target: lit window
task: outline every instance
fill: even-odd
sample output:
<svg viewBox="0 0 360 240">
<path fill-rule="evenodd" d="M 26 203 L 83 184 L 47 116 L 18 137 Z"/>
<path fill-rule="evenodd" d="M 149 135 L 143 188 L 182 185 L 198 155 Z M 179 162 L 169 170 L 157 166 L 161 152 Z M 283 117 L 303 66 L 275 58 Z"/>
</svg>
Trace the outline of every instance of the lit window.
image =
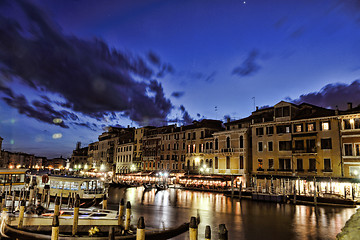
<svg viewBox="0 0 360 240">
<path fill-rule="evenodd" d="M 329 122 L 323 122 L 322 125 L 322 130 L 329 130 Z"/>
<path fill-rule="evenodd" d="M 302 125 L 296 125 L 296 132 L 302 132 Z"/>
<path fill-rule="evenodd" d="M 315 131 L 315 124 L 313 123 L 309 123 L 307 126 L 307 130 L 310 131 Z"/>
</svg>

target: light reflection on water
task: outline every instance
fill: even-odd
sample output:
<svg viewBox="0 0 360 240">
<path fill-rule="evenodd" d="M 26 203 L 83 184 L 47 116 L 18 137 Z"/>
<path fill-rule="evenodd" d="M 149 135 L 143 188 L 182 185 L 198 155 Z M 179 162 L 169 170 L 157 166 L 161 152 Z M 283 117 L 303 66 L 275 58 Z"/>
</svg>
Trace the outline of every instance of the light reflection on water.
<svg viewBox="0 0 360 240">
<path fill-rule="evenodd" d="M 213 239 L 217 239 L 218 225 L 224 223 L 229 231 L 229 239 L 245 239 L 247 240 L 258 239 L 333 239 L 356 210 L 352 208 L 324 207 L 317 207 L 300 205 L 280 204 L 257 202 L 245 199 L 240 202 L 236 199 L 232 200 L 228 197 L 215 193 L 198 192 L 176 189 L 169 189 L 165 191 L 156 192 L 156 190 L 144 191 L 142 186 L 138 188 L 118 189 L 112 187 L 109 191 L 109 208 L 117 210 L 121 198 L 131 202 L 133 215 L 132 224 L 135 224 L 140 216 L 144 216 L 146 226 L 161 229 L 165 226 L 167 228 L 177 226 L 184 222 L 189 221 L 191 216 L 196 216 L 198 212 L 201 218 L 201 223 L 199 227 L 199 239 L 204 239 L 205 226 L 210 224 L 212 231 Z M 187 233 L 174 239 L 178 240 L 183 239 L 189 239 Z"/>
</svg>

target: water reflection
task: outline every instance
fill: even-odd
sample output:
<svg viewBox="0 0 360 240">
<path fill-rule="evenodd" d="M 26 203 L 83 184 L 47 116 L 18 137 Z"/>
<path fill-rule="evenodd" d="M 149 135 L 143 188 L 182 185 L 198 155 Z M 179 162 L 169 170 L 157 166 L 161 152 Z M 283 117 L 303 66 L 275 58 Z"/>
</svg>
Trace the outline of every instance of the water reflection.
<svg viewBox="0 0 360 240">
<path fill-rule="evenodd" d="M 196 216 L 198 212 L 201 217 L 201 223 L 199 227 L 199 239 L 204 239 L 205 226 L 210 224 L 214 238 L 216 238 L 219 224 L 224 223 L 229 231 L 229 239 L 244 239 L 248 240 L 257 239 L 334 239 L 345 223 L 355 211 L 355 209 L 349 208 L 317 207 L 309 206 L 255 202 L 248 200 L 234 200 L 221 194 L 213 193 L 198 192 L 176 189 L 169 189 L 165 191 L 156 191 L 155 189 L 145 192 L 143 187 L 137 188 L 121 189 L 111 188 L 109 191 L 109 207 L 116 210 L 122 197 L 131 202 L 132 206 L 133 216 L 132 222 L 134 225 L 140 216 L 144 216 L 145 220 L 146 226 L 159 229 L 177 226 L 184 222 L 189 221 L 191 216 Z M 174 239 L 188 239 L 187 234 Z"/>
</svg>

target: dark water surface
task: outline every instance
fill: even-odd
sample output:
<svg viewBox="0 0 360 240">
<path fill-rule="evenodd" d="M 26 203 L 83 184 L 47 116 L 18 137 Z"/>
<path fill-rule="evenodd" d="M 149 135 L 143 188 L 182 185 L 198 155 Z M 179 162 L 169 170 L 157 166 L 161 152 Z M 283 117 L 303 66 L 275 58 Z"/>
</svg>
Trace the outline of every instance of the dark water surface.
<svg viewBox="0 0 360 240">
<path fill-rule="evenodd" d="M 355 211 L 355 208 L 325 207 L 317 207 L 301 205 L 281 204 L 258 202 L 245 199 L 240 201 L 237 199 L 232 199 L 221 194 L 190 191 L 177 189 L 171 189 L 157 192 L 154 190 L 144 192 L 143 187 L 123 189 L 110 188 L 109 193 L 109 208 L 117 210 L 121 198 L 131 202 L 133 215 L 132 224 L 136 224 L 139 217 L 144 216 L 146 226 L 163 229 L 177 226 L 189 220 L 191 216 L 196 216 L 198 211 L 201 218 L 201 222 L 199 226 L 199 240 L 204 239 L 205 225 L 211 225 L 213 239 L 217 239 L 218 229 L 218 225 L 224 223 L 229 231 L 229 239 L 242 239 L 246 240 L 261 239 L 275 239 L 279 240 L 284 239 L 335 239 L 336 235 Z M 178 240 L 183 239 L 189 239 L 188 232 L 174 239 Z"/>
</svg>

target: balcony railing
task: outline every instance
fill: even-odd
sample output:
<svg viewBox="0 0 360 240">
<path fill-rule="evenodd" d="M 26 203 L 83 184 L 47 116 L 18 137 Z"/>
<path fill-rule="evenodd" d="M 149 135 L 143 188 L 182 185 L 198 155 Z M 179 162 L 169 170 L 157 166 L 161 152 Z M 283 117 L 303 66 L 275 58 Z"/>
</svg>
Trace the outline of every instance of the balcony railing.
<svg viewBox="0 0 360 240">
<path fill-rule="evenodd" d="M 234 152 L 234 149 L 232 148 L 223 148 L 222 150 L 221 148 L 221 153 L 227 153 Z"/>
</svg>

